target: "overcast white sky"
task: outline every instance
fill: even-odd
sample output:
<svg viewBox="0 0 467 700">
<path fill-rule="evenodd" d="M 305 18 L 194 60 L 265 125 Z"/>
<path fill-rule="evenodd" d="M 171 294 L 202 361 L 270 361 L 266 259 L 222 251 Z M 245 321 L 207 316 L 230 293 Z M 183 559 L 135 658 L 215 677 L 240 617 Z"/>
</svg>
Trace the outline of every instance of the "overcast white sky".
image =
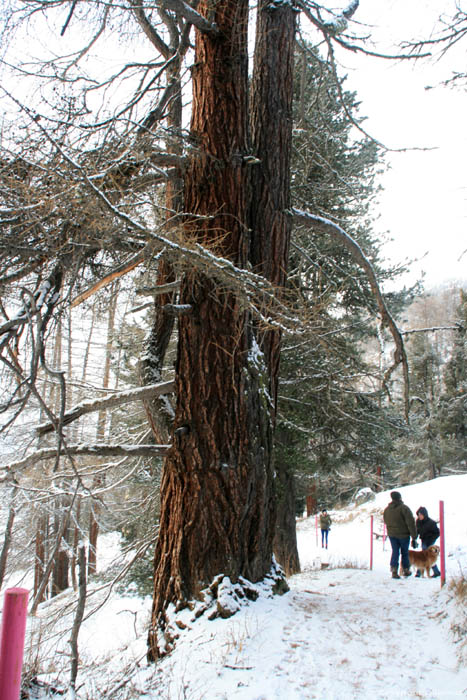
<svg viewBox="0 0 467 700">
<path fill-rule="evenodd" d="M 362 102 L 361 113 L 367 116 L 366 128 L 376 138 L 391 148 L 428 147 L 435 150 L 388 154 L 392 170 L 382 179 L 385 190 L 381 197 L 379 230 L 387 230 L 395 242 L 383 248 L 388 258 L 398 261 L 415 257 L 424 259 L 413 265 L 413 274 L 405 280 L 411 283 L 423 269 L 426 273 L 426 287 L 435 286 L 449 279 L 467 280 L 467 253 L 459 260 L 467 245 L 467 130 L 465 126 L 467 110 L 467 91 L 439 87 L 428 91 L 424 88 L 450 76 L 453 69 L 466 70 L 467 38 L 459 47 L 437 62 L 386 62 L 379 59 L 357 58 L 350 54 L 339 56 L 348 74 L 347 88 L 356 90 Z M 455 7 L 454 0 L 361 0 L 355 19 L 373 26 L 372 33 L 387 43 L 382 48 L 388 49 L 393 41 L 427 35 L 442 12 L 451 13 Z M 465 0 L 461 0 L 460 5 L 465 6 Z"/>
</svg>

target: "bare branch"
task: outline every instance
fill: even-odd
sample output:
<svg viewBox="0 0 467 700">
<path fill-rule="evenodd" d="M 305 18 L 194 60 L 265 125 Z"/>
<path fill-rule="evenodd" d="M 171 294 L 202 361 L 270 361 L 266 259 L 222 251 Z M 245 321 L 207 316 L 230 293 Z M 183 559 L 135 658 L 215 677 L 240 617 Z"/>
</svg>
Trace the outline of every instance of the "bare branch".
<svg viewBox="0 0 467 700">
<path fill-rule="evenodd" d="M 20 460 L 0 468 L 6 472 L 4 476 L 1 480 L 5 480 L 9 475 L 14 474 L 18 471 L 44 460 L 50 459 L 54 459 L 63 454 L 85 456 L 92 456 L 98 458 L 112 456 L 137 457 L 147 457 L 162 456 L 166 455 L 172 445 L 158 445 L 144 444 L 134 445 L 130 444 L 126 445 L 118 445 L 105 443 L 85 444 L 70 444 L 59 453 L 56 448 L 44 448 L 33 453 Z"/>
<path fill-rule="evenodd" d="M 193 24 L 196 28 L 205 33 L 215 35 L 219 35 L 219 30 L 217 26 L 214 22 L 209 22 L 204 16 L 199 13 L 192 7 L 182 0 L 163 0 L 162 4 L 167 9 L 173 10 L 185 18 L 189 23 Z"/>
<path fill-rule="evenodd" d="M 72 308 L 76 307 L 95 293 L 112 282 L 128 273 L 144 262 L 145 258 L 145 253 L 142 251 L 129 260 L 115 268 L 96 283 L 73 299 L 71 303 Z"/>
<path fill-rule="evenodd" d="M 154 286 L 150 287 L 142 287 L 135 290 L 136 295 L 149 296 L 156 296 L 165 294 L 172 291 L 176 291 L 180 286 L 180 281 L 176 281 L 168 283 Z"/>
<path fill-rule="evenodd" d="M 174 391 L 175 385 L 174 380 L 161 383 L 148 385 L 140 388 L 120 392 L 104 398 L 82 403 L 75 406 L 65 413 L 63 417 L 63 425 L 67 425 L 82 416 L 92 412 L 104 410 L 139 400 L 144 400 L 151 397 L 170 393 Z M 51 421 L 37 426 L 36 431 L 37 435 L 43 435 L 52 431 L 55 426 Z"/>
<path fill-rule="evenodd" d="M 404 331 L 402 330 L 400 331 L 401 335 L 408 335 L 416 333 L 426 333 L 438 331 L 443 330 L 456 330 L 458 331 L 463 330 L 461 324 L 457 324 L 450 326 L 439 326 L 408 330 Z"/>
</svg>

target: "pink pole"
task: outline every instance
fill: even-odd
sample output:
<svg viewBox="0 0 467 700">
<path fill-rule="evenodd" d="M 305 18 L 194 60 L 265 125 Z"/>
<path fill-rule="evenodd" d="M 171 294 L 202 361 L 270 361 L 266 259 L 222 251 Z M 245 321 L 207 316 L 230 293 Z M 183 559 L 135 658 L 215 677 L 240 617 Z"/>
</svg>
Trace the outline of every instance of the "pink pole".
<svg viewBox="0 0 467 700">
<path fill-rule="evenodd" d="M 441 578 L 440 576 L 441 587 L 443 587 L 446 581 L 445 554 L 445 531 L 444 508 L 444 501 L 440 500 L 439 503 L 440 532 L 440 560 Z"/>
<path fill-rule="evenodd" d="M 0 700 L 20 700 L 21 678 L 27 613 L 28 595 L 28 590 L 21 588 L 10 588 L 5 591 L 2 619 L 0 654 Z"/>
<path fill-rule="evenodd" d="M 319 544 L 318 531 L 318 515 L 315 515 L 315 522 L 316 540 L 316 546 L 317 548 Z"/>
<path fill-rule="evenodd" d="M 387 535 L 386 523 L 384 521 L 383 524 L 383 551 L 385 551 L 385 543 Z"/>
<path fill-rule="evenodd" d="M 370 534 L 371 538 L 370 545 L 370 570 L 372 570 L 373 566 L 373 541 L 374 537 L 373 536 L 373 532 L 374 516 L 372 515 L 370 519 Z"/>
</svg>

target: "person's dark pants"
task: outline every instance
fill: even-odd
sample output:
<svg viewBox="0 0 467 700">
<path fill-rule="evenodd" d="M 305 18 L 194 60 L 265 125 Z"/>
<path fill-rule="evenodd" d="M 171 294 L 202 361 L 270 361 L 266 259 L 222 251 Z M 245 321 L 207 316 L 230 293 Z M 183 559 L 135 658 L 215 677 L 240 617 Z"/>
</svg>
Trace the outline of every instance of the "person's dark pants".
<svg viewBox="0 0 467 700">
<path fill-rule="evenodd" d="M 322 542 L 322 547 L 326 546 L 327 549 L 328 543 L 328 534 L 329 530 L 325 529 L 323 529 L 321 530 Z"/>
<path fill-rule="evenodd" d="M 398 568 L 399 564 L 399 556 L 401 556 L 402 564 L 403 569 L 410 569 L 410 563 L 409 559 L 408 552 L 410 541 L 410 536 L 402 538 L 393 537 L 389 536 L 392 552 L 390 563 L 391 568 Z"/>
</svg>

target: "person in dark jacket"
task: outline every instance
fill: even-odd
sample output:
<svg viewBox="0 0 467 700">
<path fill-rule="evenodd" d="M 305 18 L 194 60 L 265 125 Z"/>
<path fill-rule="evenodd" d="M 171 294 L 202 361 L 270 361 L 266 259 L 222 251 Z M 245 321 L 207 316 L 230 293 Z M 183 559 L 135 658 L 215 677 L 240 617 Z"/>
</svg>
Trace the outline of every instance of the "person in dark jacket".
<svg viewBox="0 0 467 700">
<path fill-rule="evenodd" d="M 408 553 L 410 538 L 415 539 L 417 534 L 415 522 L 412 512 L 408 506 L 404 504 L 400 493 L 394 490 L 391 494 L 391 501 L 385 509 L 383 515 L 392 549 L 390 564 L 392 574 L 392 578 L 399 579 L 400 577 L 398 572 L 399 564 L 399 556 L 401 557 L 403 573 L 406 577 L 411 575 L 410 564 Z"/>
<path fill-rule="evenodd" d="M 320 524 L 322 544 L 322 548 L 328 548 L 328 536 L 330 528 L 332 521 L 330 516 L 324 507 L 320 515 Z"/>
<path fill-rule="evenodd" d="M 440 532 L 437 524 L 433 519 L 429 518 L 427 509 L 424 507 L 420 507 L 416 512 L 417 517 L 416 522 L 417 535 L 420 536 L 422 550 L 425 550 L 436 542 L 440 534 Z M 436 564 L 432 567 L 433 573 L 433 577 L 438 577 L 441 575 L 438 567 Z M 416 548 L 417 544 L 416 539 L 412 541 L 412 546 Z M 420 577 L 421 575 L 420 570 L 417 570 L 416 577 Z"/>
</svg>

